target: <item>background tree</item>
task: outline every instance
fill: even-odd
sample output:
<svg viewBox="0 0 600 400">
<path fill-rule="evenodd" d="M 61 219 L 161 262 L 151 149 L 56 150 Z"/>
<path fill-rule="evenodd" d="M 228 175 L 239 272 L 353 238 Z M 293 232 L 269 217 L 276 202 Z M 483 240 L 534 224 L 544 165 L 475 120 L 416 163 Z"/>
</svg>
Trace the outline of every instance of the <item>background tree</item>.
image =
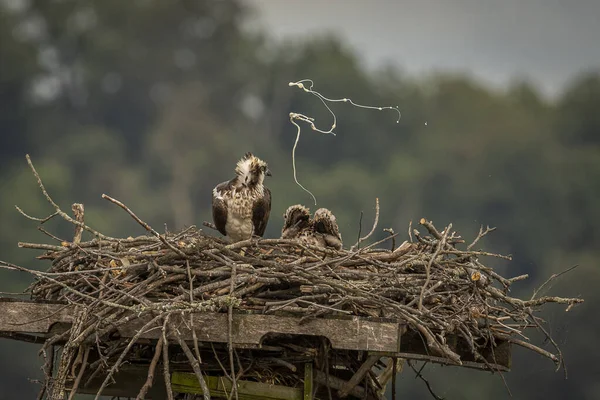
<svg viewBox="0 0 600 400">
<path fill-rule="evenodd" d="M 328 97 L 348 97 L 363 104 L 399 105 L 403 117 L 397 125 L 395 112 L 360 110 L 343 103 L 332 106 L 338 117 L 337 137 L 304 130 L 297 154 L 298 177 L 318 197 L 319 205 L 333 209 L 345 239 L 356 238 L 360 211 L 370 220 L 375 196 L 381 198 L 381 224 L 405 233 L 409 222 L 426 216 L 441 225 L 450 222 L 467 237 L 474 235 L 482 223 L 500 228 L 483 243 L 492 250 L 513 254 L 514 262 L 494 265 L 507 275 L 530 274 L 532 279 L 520 286 L 523 297 L 552 274 L 576 263 L 581 266 L 554 286 L 567 296 L 585 296 L 586 304 L 565 315 L 562 309 L 551 309 L 547 315 L 554 335 L 560 339 L 569 369 L 569 380 L 553 372 L 552 365 L 517 351 L 507 381 L 516 398 L 598 398 L 598 365 L 589 359 L 596 354 L 600 325 L 590 305 L 598 301 L 600 209 L 595 205 L 600 197 L 600 115 L 600 71 L 594 70 L 578 76 L 556 102 L 545 100 L 531 83 L 521 82 L 504 91 L 491 91 L 468 76 L 442 73 L 422 80 L 404 75 L 393 66 L 373 71 L 365 68 L 344 42 L 333 36 L 316 37 L 304 42 L 273 43 L 267 36 L 243 28 L 249 12 L 239 1 L 33 1 L 0 2 L 0 217 L 0 259 L 42 269 L 47 266 L 33 260 L 34 254 L 16 248 L 16 241 L 50 240 L 14 210 L 15 203 L 31 214 L 42 216 L 49 212 L 24 161 L 24 153 L 31 153 L 50 192 L 63 205 L 84 202 L 88 223 L 109 235 L 143 234 L 131 220 L 99 198 L 104 192 L 123 200 L 153 226 L 177 229 L 210 219 L 210 191 L 215 184 L 231 177 L 234 163 L 245 151 L 253 151 L 268 161 L 274 175 L 268 182 L 273 194 L 273 213 L 265 236 L 278 236 L 285 207 L 300 202 L 310 206 L 311 197 L 293 183 L 290 154 L 296 130 L 287 120 L 290 110 L 317 117 L 318 126 L 330 127 L 331 117 L 317 100 L 286 84 L 309 76 Z M 7 362 L 0 362 L 0 398 L 32 398 L 38 390 L 26 378 L 40 376 L 35 346 L 0 340 L 0 353 Z M 427 366 L 425 372 L 439 393 L 450 398 L 508 398 L 501 381 L 497 376 L 458 369 Z M 426 388 L 407 371 L 398 383 L 406 397 L 426 398 Z M 1 291 L 23 290 L 29 283 L 26 277 L 1 271 Z M 63 237 L 71 236 L 70 228 L 52 220 L 46 228 Z"/>
</svg>

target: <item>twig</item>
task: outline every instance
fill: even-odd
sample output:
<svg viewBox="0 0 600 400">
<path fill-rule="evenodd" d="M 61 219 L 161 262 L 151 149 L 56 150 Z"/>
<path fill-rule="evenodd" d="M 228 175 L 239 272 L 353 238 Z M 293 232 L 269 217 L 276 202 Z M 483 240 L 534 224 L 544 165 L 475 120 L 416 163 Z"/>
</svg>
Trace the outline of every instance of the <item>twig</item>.
<svg viewBox="0 0 600 400">
<path fill-rule="evenodd" d="M 161 336 L 158 341 L 155 347 L 155 351 L 149 367 L 148 372 L 147 378 L 144 384 L 141 388 L 140 391 L 136 397 L 136 400 L 144 400 L 148 390 L 152 387 L 153 383 L 155 370 L 159 359 L 162 353 L 163 341 L 163 337 Z"/>
<path fill-rule="evenodd" d="M 182 257 L 187 258 L 187 255 L 179 249 L 174 246 L 162 235 L 155 231 L 152 227 L 142 220 L 134 213 L 127 206 L 121 202 L 105 194 L 102 194 L 102 198 L 107 200 L 113 203 L 125 210 L 131 217 L 149 232 L 160 240 L 168 247 L 176 253 Z"/>
<path fill-rule="evenodd" d="M 41 226 L 38 226 L 37 229 L 41 232 L 55 240 L 63 244 L 64 240 L 49 232 Z"/>
<path fill-rule="evenodd" d="M 98 390 L 94 400 L 98 400 L 100 397 L 103 391 L 109 383 L 117 369 L 118 369 L 127 354 L 131 348 L 137 341 L 143 333 L 144 333 L 162 317 L 160 315 L 153 318 L 140 329 L 129 341 L 127 345 L 117 360 L 110 369 L 105 378 L 103 382 Z"/>
<path fill-rule="evenodd" d="M 43 368 L 44 376 L 44 382 L 38 396 L 37 400 L 43 400 L 45 393 L 51 393 L 52 387 L 51 389 L 52 382 L 54 365 L 55 357 L 55 350 L 54 346 L 46 344 L 49 342 L 46 342 L 40 351 L 44 355 L 45 360 Z M 45 351 L 48 350 L 48 353 Z"/>
<path fill-rule="evenodd" d="M 33 173 L 44 196 L 49 203 L 53 206 L 55 210 L 55 214 L 59 215 L 65 220 L 83 228 L 98 237 L 102 239 L 115 240 L 115 239 L 105 235 L 74 219 L 64 212 L 59 207 L 50 196 L 46 190 L 39 175 L 34 167 L 29 155 L 27 153 L 26 159 Z M 40 220 L 28 216 L 23 212 L 17 208 L 21 213 L 31 219 Z M 48 219 L 52 217 L 52 214 Z"/>
<path fill-rule="evenodd" d="M 442 235 L 435 227 L 431 221 L 429 221 L 425 218 L 421 218 L 419 222 L 419 223 L 425 227 L 434 238 L 440 240 L 442 239 Z"/>
<path fill-rule="evenodd" d="M 383 229 L 384 232 L 389 233 L 389 234 L 392 240 L 391 251 L 393 252 L 395 249 L 396 244 L 395 237 L 396 235 L 393 229 L 391 228 L 387 228 Z"/>
<path fill-rule="evenodd" d="M 192 332 L 193 338 L 193 342 L 195 354 L 197 359 L 201 365 L 202 361 L 198 345 L 198 341 L 196 331 L 194 324 L 193 313 L 190 313 L 190 327 Z M 186 267 L 188 275 L 189 285 L 190 295 L 189 293 L 190 299 L 190 304 L 194 304 L 194 296 L 193 279 L 190 265 L 189 260 L 186 260 Z"/>
<path fill-rule="evenodd" d="M 379 204 L 379 200 L 380 199 L 376 198 L 375 212 L 375 216 L 373 225 L 371 231 L 365 236 L 361 238 L 359 233 L 359 238 L 356 244 L 351 247 L 350 251 L 354 251 L 358 246 L 359 248 L 360 243 L 366 240 L 370 237 L 372 236 L 376 229 L 379 221 L 379 215 L 380 211 Z M 361 214 L 361 220 L 362 218 L 362 212 Z"/>
<path fill-rule="evenodd" d="M 163 371 L 165 387 L 168 400 L 174 400 L 174 398 L 171 383 L 170 371 L 169 370 L 170 366 L 169 359 L 168 342 L 166 333 L 168 320 L 170 319 L 168 314 L 164 319 L 162 329 L 163 347 L 162 351 L 163 359 Z"/>
<path fill-rule="evenodd" d="M 79 345 L 75 343 L 75 340 L 83 330 L 87 319 L 88 311 L 84 309 L 77 315 L 71 328 L 69 331 L 69 340 L 63 348 L 61 355 L 57 373 L 54 382 L 50 399 L 53 400 L 63 400 L 66 394 L 66 388 L 65 386 L 69 371 L 69 367 L 73 359 L 75 350 Z"/>
<path fill-rule="evenodd" d="M 562 365 L 564 372 L 564 376 L 566 380 L 568 378 L 568 374 L 566 364 L 564 360 L 562 352 L 560 348 L 556 342 L 543 326 L 539 323 L 537 319 L 533 314 L 532 310 L 527 310 L 529 311 L 529 315 L 532 320 L 539 330 L 543 332 L 547 340 L 549 340 L 558 353 L 558 364 L 556 368 L 557 373 L 561 366 Z"/>
<path fill-rule="evenodd" d="M 43 224 L 54 217 L 58 215 L 59 215 L 57 211 L 44 218 L 39 218 L 33 217 L 25 213 L 21 208 L 16 205 L 15 206 L 15 207 L 19 213 L 23 215 L 25 217 L 31 220 L 39 222 Z"/>
<path fill-rule="evenodd" d="M 533 351 L 545 357 L 550 359 L 558 366 L 560 366 L 560 359 L 553 354 L 543 349 L 528 342 L 518 339 L 511 337 L 511 336 L 499 333 L 495 333 L 495 337 L 506 340 L 523 347 Z"/>
<path fill-rule="evenodd" d="M 228 309 L 228 348 L 230 363 L 230 375 L 232 379 L 232 391 L 229 397 L 231 399 L 234 395 L 236 400 L 238 399 L 238 392 L 236 375 L 235 371 L 234 358 L 233 352 L 234 352 L 232 339 L 233 331 L 233 299 L 230 299 Z M 233 263 L 232 268 L 232 277 L 230 287 L 230 296 L 233 296 L 235 286 L 236 274 L 236 269 L 237 267 L 235 263 Z"/>
<path fill-rule="evenodd" d="M 540 287 L 535 290 L 534 291 L 530 300 L 534 300 L 538 293 L 548 284 L 555 279 L 573 270 L 578 267 L 578 265 L 574 265 L 559 273 L 551 275 Z"/>
<path fill-rule="evenodd" d="M 76 225 L 74 237 L 73 242 L 75 245 L 80 243 L 83 231 L 82 225 L 84 224 L 84 205 L 79 203 L 74 203 L 72 206 L 72 211 L 74 212 L 75 218 L 81 225 Z"/>
<path fill-rule="evenodd" d="M 79 372 L 73 385 L 71 389 L 71 391 L 68 400 L 72 400 L 74 399 L 81 381 L 83 375 L 85 370 L 86 370 L 88 363 L 87 361 L 89 356 L 90 348 L 89 346 L 85 346 L 85 348 L 83 358 Z"/>
<path fill-rule="evenodd" d="M 177 330 L 172 328 L 172 332 L 174 332 L 176 339 L 184 352 L 190 363 L 195 374 L 202 389 L 203 395 L 204 400 L 210 400 L 211 398 L 210 391 L 203 376 L 198 359 L 193 355 L 189 347 L 181 337 L 181 336 Z"/>
<path fill-rule="evenodd" d="M 411 367 L 416 374 L 416 377 L 420 378 L 426 385 L 428 390 L 433 397 L 437 400 L 444 400 L 444 398 L 443 397 L 439 397 L 433 390 L 428 380 L 421 375 L 421 370 L 423 369 L 426 364 L 425 363 L 421 369 L 418 372 L 412 364 L 410 360 L 407 360 L 408 365 Z"/>
<path fill-rule="evenodd" d="M 94 297 L 87 294 L 79 291 L 64 283 L 48 276 L 47 274 L 32 270 L 27 269 L 14 264 L 10 263 L 0 260 L 0 268 L 16 270 L 29 273 L 34 275 L 38 277 L 49 281 L 58 285 L 62 287 L 66 290 L 75 294 L 81 297 L 93 301 L 97 300 Z M 100 301 L 109 306 L 120 308 L 131 311 L 136 311 L 131 307 L 125 306 L 117 303 L 106 301 Z"/>
<path fill-rule="evenodd" d="M 18 242 L 17 245 L 20 248 L 26 248 L 43 250 L 56 251 L 60 251 L 65 250 L 63 246 L 50 245 L 46 244 L 41 244 L 22 242 Z"/>
<path fill-rule="evenodd" d="M 423 300 L 424 294 L 426 289 L 429 284 L 431 276 L 431 267 L 440 252 L 444 247 L 446 243 L 446 238 L 453 224 L 450 224 L 444 231 L 443 235 L 439 239 L 436 249 L 434 253 L 430 258 L 428 263 L 426 267 L 426 280 L 421 289 L 418 305 L 418 309 L 421 310 L 423 309 Z M 423 225 L 423 220 L 421 222 Z"/>
<path fill-rule="evenodd" d="M 471 250 L 478 241 L 485 236 L 491 232 L 495 231 L 496 229 L 495 227 L 491 228 L 488 225 L 484 231 L 483 226 L 482 224 L 479 231 L 479 232 L 477 236 L 474 240 L 467 248 L 467 250 Z"/>
<path fill-rule="evenodd" d="M 359 246 L 361 240 L 360 240 L 362 232 L 362 222 L 364 214 L 362 210 L 360 213 L 359 222 L 359 224 L 357 238 L 357 244 L 355 245 Z M 351 249 L 352 251 L 352 248 Z"/>
</svg>

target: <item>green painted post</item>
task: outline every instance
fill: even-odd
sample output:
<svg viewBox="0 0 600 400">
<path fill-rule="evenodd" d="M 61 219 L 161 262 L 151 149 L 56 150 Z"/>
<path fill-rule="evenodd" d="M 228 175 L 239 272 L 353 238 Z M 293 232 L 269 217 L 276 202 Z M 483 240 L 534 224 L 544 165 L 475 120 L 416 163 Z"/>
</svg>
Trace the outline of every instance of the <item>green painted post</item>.
<svg viewBox="0 0 600 400">
<path fill-rule="evenodd" d="M 308 363 L 305 363 L 304 386 L 304 400 L 313 400 L 313 366 L 312 362 Z"/>
</svg>

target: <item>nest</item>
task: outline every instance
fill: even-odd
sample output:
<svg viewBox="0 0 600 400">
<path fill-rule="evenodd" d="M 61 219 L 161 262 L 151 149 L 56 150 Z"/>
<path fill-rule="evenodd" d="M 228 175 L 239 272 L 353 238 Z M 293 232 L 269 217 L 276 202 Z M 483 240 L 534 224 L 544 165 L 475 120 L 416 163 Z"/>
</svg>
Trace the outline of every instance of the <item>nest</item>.
<svg viewBox="0 0 600 400">
<path fill-rule="evenodd" d="M 316 368 L 330 373 L 329 364 L 341 365 L 352 374 L 363 364 L 359 355 L 350 351 L 333 351 L 325 342 L 307 338 L 280 338 L 269 344 L 277 348 L 267 355 L 257 349 L 236 349 L 230 344 L 204 346 L 196 341 L 189 346 L 170 322 L 175 316 L 188 322 L 198 312 L 223 313 L 229 315 L 229 331 L 233 313 L 256 313 L 299 317 L 301 322 L 319 318 L 347 318 L 353 316 L 402 321 L 425 342 L 428 352 L 460 366 L 462 357 L 447 343 L 450 336 L 461 338 L 476 361 L 487 362 L 481 353 L 499 340 L 507 341 L 547 357 L 560 366 L 563 356 L 535 312 L 546 303 L 567 304 L 568 308 L 584 300 L 533 295 L 528 301 L 511 297 L 508 291 L 515 282 L 525 279 L 525 275 L 512 278 L 502 277 L 482 261 L 487 257 L 509 260 L 511 258 L 476 249 L 477 242 L 494 229 L 483 229 L 469 246 L 450 226 L 440 231 L 429 221 L 421 219 L 420 230 L 411 231 L 411 240 L 396 246 L 394 233 L 382 241 L 339 251 L 304 245 L 293 240 L 273 239 L 250 240 L 232 244 L 191 227 L 180 232 L 159 234 L 116 199 L 102 196 L 126 211 L 150 233 L 147 237 L 110 238 L 83 224 L 83 206 L 74 205 L 75 219 L 56 207 L 56 213 L 76 226 L 75 240 L 56 245 L 20 243 L 20 247 L 46 250 L 39 258 L 52 261 L 47 273 L 10 265 L 14 269 L 26 270 L 37 278 L 29 289 L 33 300 L 59 302 L 77 306 L 79 313 L 75 323 L 67 330 L 49 338 L 44 345 L 43 354 L 55 344 L 64 344 L 56 376 L 52 376 L 51 361 L 47 358 L 45 391 L 64 394 L 65 388 L 83 386 L 82 373 L 73 375 L 75 361 L 92 376 L 105 376 L 98 395 L 111 383 L 112 376 L 125 363 L 141 363 L 149 369 L 148 379 L 137 398 L 144 398 L 160 360 L 166 379 L 174 363 L 183 363 L 196 374 L 201 385 L 206 385 L 204 377 L 216 374 L 224 375 L 233 381 L 244 379 L 301 387 L 303 378 L 294 372 L 307 360 L 315 360 Z M 157 329 L 163 332 L 155 342 L 115 336 L 119 327 L 137 318 L 145 321 L 140 330 Z M 556 346 L 554 353 L 529 342 L 527 330 L 539 330 Z M 365 378 L 364 391 L 375 398 L 382 390 L 375 376 Z M 97 352 L 95 361 L 81 363 L 82 353 L 91 347 Z M 96 235 L 92 241 L 80 241 L 82 229 Z M 43 193 L 50 199 L 38 178 Z"/>
</svg>

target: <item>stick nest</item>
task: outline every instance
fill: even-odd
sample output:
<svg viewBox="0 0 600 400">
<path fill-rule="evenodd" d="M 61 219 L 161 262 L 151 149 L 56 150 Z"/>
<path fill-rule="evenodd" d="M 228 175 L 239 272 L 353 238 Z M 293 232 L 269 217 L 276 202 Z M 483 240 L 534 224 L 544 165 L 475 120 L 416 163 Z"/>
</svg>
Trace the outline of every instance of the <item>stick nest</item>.
<svg viewBox="0 0 600 400">
<path fill-rule="evenodd" d="M 403 321 L 422 338 L 429 352 L 460 365 L 460 356 L 448 346 L 446 339 L 451 335 L 464 339 L 476 361 L 488 362 L 479 354 L 498 339 L 507 340 L 551 359 L 559 366 L 563 363 L 560 351 L 550 352 L 530 342 L 526 330 L 541 331 L 555 345 L 535 312 L 546 303 L 566 304 L 568 310 L 582 299 L 534 296 L 525 300 L 509 296 L 510 285 L 527 277 L 504 278 L 482 262 L 487 258 L 510 259 L 504 256 L 474 249 L 479 240 L 494 229 L 482 229 L 474 242 L 469 245 L 449 226 L 440 232 L 429 220 L 420 220 L 421 231 L 412 230 L 411 241 L 394 248 L 396 233 L 383 240 L 361 248 L 356 245 L 350 250 L 327 250 L 281 239 L 250 240 L 232 244 L 191 227 L 177 233 L 159 234 L 121 203 L 107 196 L 103 197 L 124 209 L 149 232 L 149 236 L 110 238 L 83 224 L 83 205 L 78 219 L 78 207 L 74 206 L 75 219 L 66 214 L 50 199 L 38 177 L 43 193 L 56 208 L 56 213 L 76 226 L 75 240 L 57 245 L 20 243 L 21 247 L 46 250 L 39 258 L 52 261 L 48 272 L 40 272 L 4 263 L 7 268 L 24 270 L 36 276 L 36 280 L 29 289 L 33 300 L 61 302 L 79 306 L 80 314 L 70 329 L 47 340 L 43 350 L 44 354 L 54 344 L 65 343 L 56 377 L 47 376 L 45 389 L 54 393 L 63 391 L 76 359 L 81 363 L 82 354 L 92 346 L 97 353 L 97 360 L 82 365 L 95 375 L 107 375 L 100 392 L 110 383 L 114 372 L 124 363 L 146 352 L 148 361 L 152 358 L 150 379 L 161 355 L 166 375 L 176 353 L 185 358 L 203 385 L 202 376 L 220 370 L 233 381 L 241 378 L 299 386 L 303 380 L 290 373 L 298 362 L 314 356 L 298 340 L 276 357 L 262 358 L 252 350 L 238 350 L 228 346 L 206 346 L 196 343 L 190 348 L 167 322 L 172 314 L 190 317 L 193 312 L 215 312 L 230 313 L 239 312 L 289 315 L 301 317 L 303 321 L 315 318 L 342 316 L 380 317 Z M 158 343 L 145 343 L 137 338 L 125 339 L 112 336 L 119 326 L 142 316 L 150 320 L 141 330 L 162 327 L 162 336 Z M 345 364 L 352 371 L 357 371 L 356 357 L 347 356 Z M 92 241 L 80 241 L 82 229 L 96 235 Z M 375 379 L 370 379 L 366 390 L 374 393 L 379 389 Z M 169 341 L 179 344 L 169 357 Z M 325 364 L 331 359 L 326 356 L 320 363 Z"/>
</svg>

